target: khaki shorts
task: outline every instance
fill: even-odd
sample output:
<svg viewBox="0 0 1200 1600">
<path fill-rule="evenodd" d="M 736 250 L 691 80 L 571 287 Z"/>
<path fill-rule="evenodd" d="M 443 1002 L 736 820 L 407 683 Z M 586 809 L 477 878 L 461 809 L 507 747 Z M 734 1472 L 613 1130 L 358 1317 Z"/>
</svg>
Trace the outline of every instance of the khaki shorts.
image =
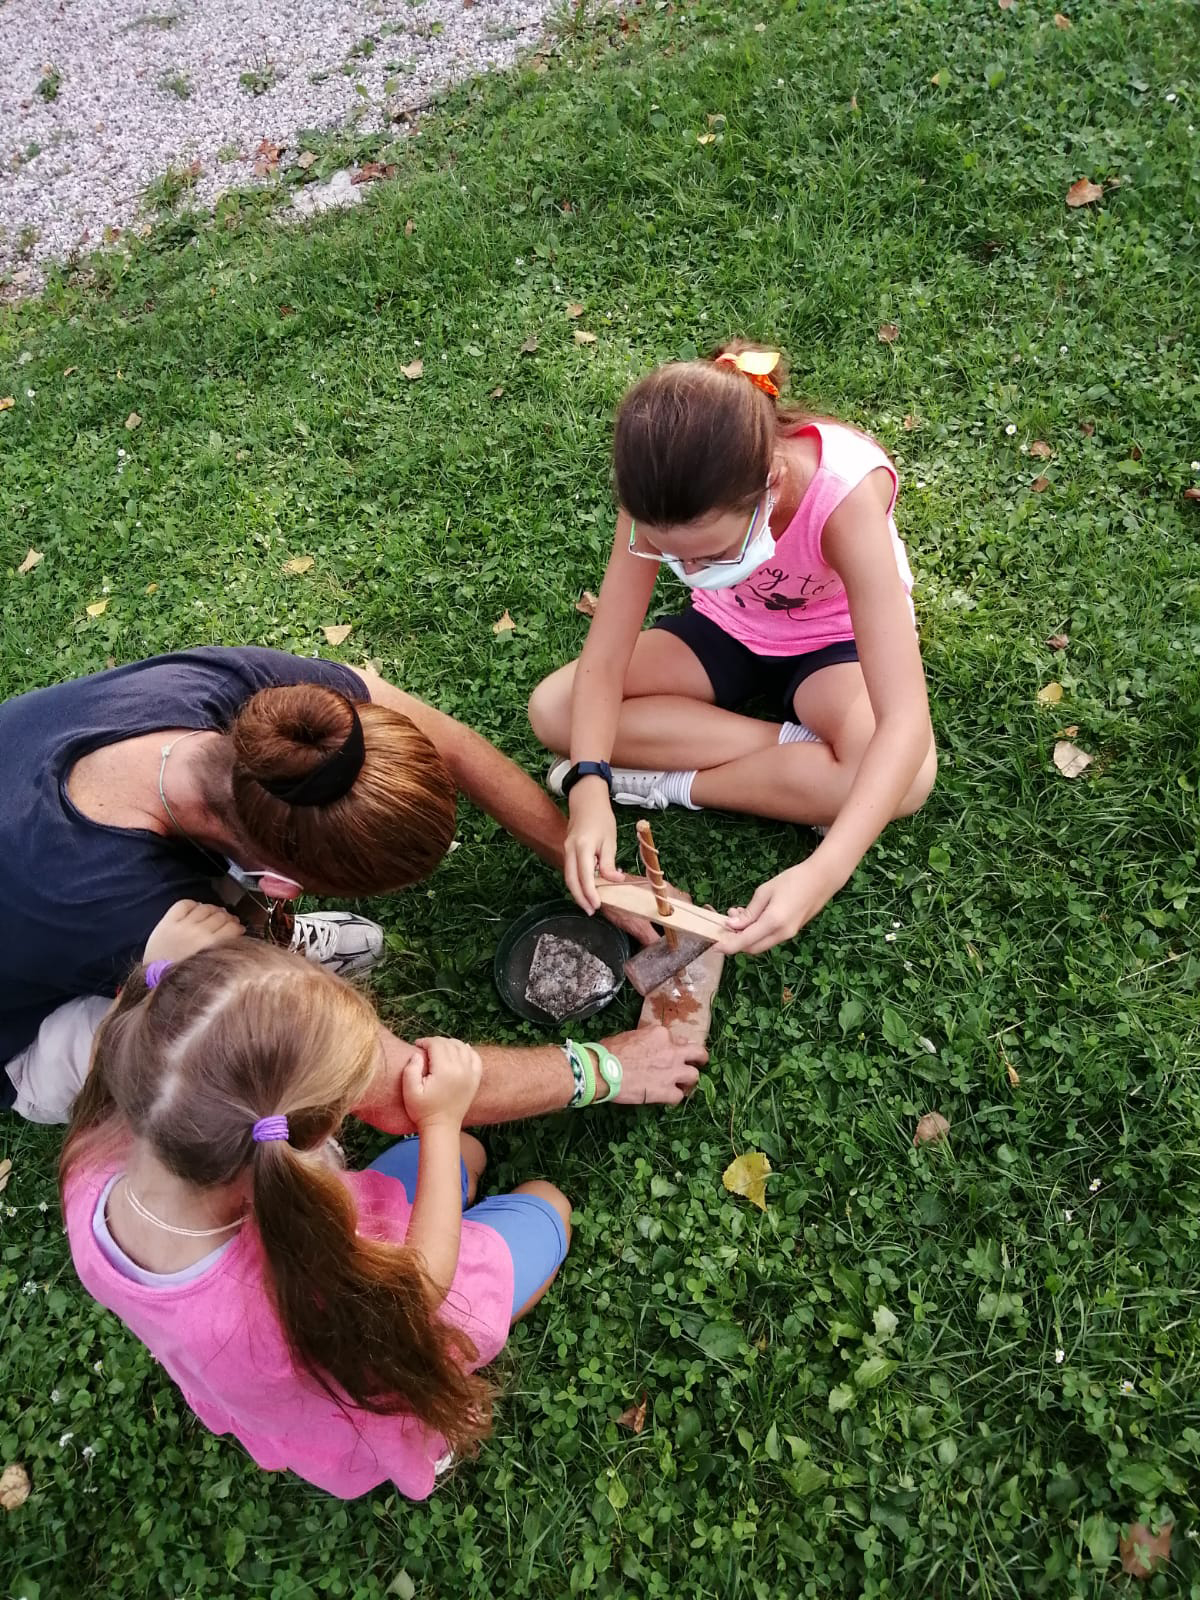
<svg viewBox="0 0 1200 1600">
<path fill-rule="evenodd" d="M 64 1125 L 88 1072 L 95 1033 L 113 1001 L 99 996 L 83 996 L 61 1005 L 42 1022 L 37 1038 L 4 1068 L 17 1091 L 13 1110 L 31 1122 Z"/>
</svg>

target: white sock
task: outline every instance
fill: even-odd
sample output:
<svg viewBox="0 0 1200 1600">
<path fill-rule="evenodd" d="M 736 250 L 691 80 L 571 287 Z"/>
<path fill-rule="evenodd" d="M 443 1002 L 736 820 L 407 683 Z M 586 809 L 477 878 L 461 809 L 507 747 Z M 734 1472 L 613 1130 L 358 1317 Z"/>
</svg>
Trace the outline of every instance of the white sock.
<svg viewBox="0 0 1200 1600">
<path fill-rule="evenodd" d="M 823 742 L 818 735 L 805 725 L 801 723 L 785 722 L 781 727 L 778 739 L 778 745 L 810 742 L 819 743 Z"/>
<path fill-rule="evenodd" d="M 659 786 L 666 797 L 671 803 L 689 809 L 698 810 L 702 808 L 693 803 L 691 796 L 692 785 L 698 772 L 694 769 L 686 771 L 681 770 L 665 772 L 662 776 L 662 781 Z"/>
</svg>

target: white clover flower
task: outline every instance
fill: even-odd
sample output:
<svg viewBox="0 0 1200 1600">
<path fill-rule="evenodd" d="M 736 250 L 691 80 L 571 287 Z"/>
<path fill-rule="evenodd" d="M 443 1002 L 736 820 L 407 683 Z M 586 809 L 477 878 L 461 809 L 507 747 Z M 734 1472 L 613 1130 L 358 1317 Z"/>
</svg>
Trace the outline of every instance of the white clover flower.
<svg viewBox="0 0 1200 1600">
<path fill-rule="evenodd" d="M 1010 422 L 1005 428 L 1005 434 L 1011 437 L 1015 435 L 1017 431 L 1016 425 Z"/>
<path fill-rule="evenodd" d="M 1065 1359 L 1065 1351 L 1061 1348 L 1056 1348 L 1054 1357 L 1056 1364 L 1061 1365 Z"/>
<path fill-rule="evenodd" d="M 1059 351 L 1060 355 L 1066 355 L 1068 352 L 1068 346 L 1064 344 L 1059 346 Z"/>
<path fill-rule="evenodd" d="M 5 1215 L 10 1218 L 15 1217 L 17 1214 L 16 1207 L 11 1205 L 5 1206 Z"/>
<path fill-rule="evenodd" d="M 61 1397 L 60 1392 L 56 1387 L 50 1394 L 50 1399 L 51 1403 L 55 1404 L 59 1403 Z"/>
<path fill-rule="evenodd" d="M 1102 1179 L 1096 1178 L 1091 1181 L 1089 1187 L 1090 1193 L 1094 1194 L 1098 1192 L 1102 1185 L 1101 1180 Z"/>
<path fill-rule="evenodd" d="M 74 1437 L 73 1431 L 67 1431 L 62 1434 L 59 1441 L 59 1448 L 62 1449 L 66 1447 Z"/>
<path fill-rule="evenodd" d="M 895 942 L 897 938 L 897 934 L 893 931 L 884 934 L 885 942 Z"/>
<path fill-rule="evenodd" d="M 1074 1213 L 1071 1209 L 1065 1209 L 1063 1214 L 1066 1222 L 1072 1222 Z"/>
<path fill-rule="evenodd" d="M 95 1447 L 89 1445 L 84 1447 L 81 1452 L 82 1456 L 85 1461 L 90 1462 L 95 1456 L 97 1452 Z"/>
<path fill-rule="evenodd" d="M 94 1373 L 98 1375 L 102 1373 L 102 1360 L 97 1360 L 93 1365 L 92 1369 Z"/>
<path fill-rule="evenodd" d="M 27 398 L 31 399 L 35 398 L 36 392 L 33 388 L 28 388 L 26 392 L 27 394 Z"/>
<path fill-rule="evenodd" d="M 37 1208 L 39 1212 L 45 1214 L 49 1208 L 47 1201 L 42 1201 L 38 1203 Z"/>
<path fill-rule="evenodd" d="M 1123 1380 L 1120 1386 L 1122 1394 L 1129 1395 L 1134 1394 L 1135 1388 L 1133 1382 L 1129 1380 Z"/>
<path fill-rule="evenodd" d="M 1200 473 L 1200 460 L 1191 462 L 1191 470 L 1195 473 Z"/>
<path fill-rule="evenodd" d="M 1167 103 L 1175 103 L 1177 99 L 1177 94 L 1173 92 L 1170 92 L 1165 95 L 1165 99 Z"/>
</svg>

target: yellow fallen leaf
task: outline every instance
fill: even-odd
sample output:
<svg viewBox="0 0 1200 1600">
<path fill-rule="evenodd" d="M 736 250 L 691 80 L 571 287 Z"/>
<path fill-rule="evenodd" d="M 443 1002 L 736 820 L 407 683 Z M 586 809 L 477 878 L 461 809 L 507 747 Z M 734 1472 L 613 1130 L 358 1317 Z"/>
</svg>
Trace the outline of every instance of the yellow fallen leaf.
<svg viewBox="0 0 1200 1600">
<path fill-rule="evenodd" d="M 573 336 L 575 343 L 582 345 L 590 345 L 597 342 L 598 336 L 593 332 L 582 330 L 575 330 Z"/>
<path fill-rule="evenodd" d="M 310 150 L 304 150 L 298 155 L 296 164 L 302 169 L 306 170 L 313 165 L 316 159 L 315 153 Z"/>
<path fill-rule="evenodd" d="M 490 393 L 489 398 L 496 399 L 502 397 L 505 391 L 503 385 L 497 385 Z"/>
<path fill-rule="evenodd" d="M 0 411 L 11 409 L 15 406 L 15 398 L 11 395 L 0 398 Z"/>
<path fill-rule="evenodd" d="M 723 1185 L 729 1192 L 745 1197 L 760 1210 L 767 1211 L 765 1183 L 772 1170 L 767 1156 L 760 1152 L 749 1152 L 736 1158 L 726 1169 L 722 1178 Z"/>
<path fill-rule="evenodd" d="M 158 583 L 152 581 L 146 585 L 144 593 L 150 596 L 158 590 Z"/>
<path fill-rule="evenodd" d="M 1062 13 L 1055 13 L 1053 19 L 1055 27 L 1061 30 L 1065 30 L 1071 28 L 1072 24 L 1070 18 Z"/>
<path fill-rule="evenodd" d="M 697 142 L 701 145 L 707 145 L 715 141 L 716 135 L 710 132 L 697 135 Z"/>
<path fill-rule="evenodd" d="M 86 606 L 86 612 L 89 617 L 96 618 L 102 615 L 106 610 L 108 602 L 107 598 L 103 598 Z"/>
<path fill-rule="evenodd" d="M 580 303 L 571 303 L 566 310 L 566 316 L 570 319 L 576 319 L 584 314 L 584 306 Z"/>
<path fill-rule="evenodd" d="M 64 369 L 63 376 L 65 378 L 71 376 L 79 370 L 75 365 Z"/>
<path fill-rule="evenodd" d="M 1064 739 L 1074 739 L 1079 733 L 1079 725 L 1069 725 L 1055 733 L 1055 738 Z"/>
<path fill-rule="evenodd" d="M 327 642 L 334 647 L 343 643 L 353 630 L 353 625 L 349 624 L 339 624 L 321 627 L 323 634 Z"/>
<path fill-rule="evenodd" d="M 1071 742 L 1066 740 L 1060 740 L 1054 745 L 1053 758 L 1055 766 L 1065 778 L 1074 779 L 1080 776 L 1094 760 L 1093 756 Z"/>
<path fill-rule="evenodd" d="M 313 567 L 315 558 L 307 555 L 293 558 L 285 562 L 282 569 L 284 573 L 296 575 L 306 573 Z"/>
<path fill-rule="evenodd" d="M 125 421 L 124 425 L 127 430 L 132 431 L 138 428 L 142 422 L 142 417 L 135 411 L 131 411 Z"/>
<path fill-rule="evenodd" d="M 29 572 L 41 562 L 44 558 L 43 554 L 30 547 L 25 558 L 17 569 L 18 573 L 23 574 Z"/>
<path fill-rule="evenodd" d="M 1006 1072 L 1010 1086 L 1015 1087 L 1020 1085 L 1020 1077 L 1017 1071 L 1010 1062 L 1006 1060 Z"/>
<path fill-rule="evenodd" d="M 931 85 L 940 87 L 943 84 L 944 74 L 941 70 L 932 76 L 929 81 Z"/>
<path fill-rule="evenodd" d="M 412 362 L 401 366 L 400 371 L 405 378 L 410 381 L 415 381 L 421 378 L 423 374 L 423 361 L 420 357 Z"/>
<path fill-rule="evenodd" d="M 31 1491 L 31 1482 L 25 1468 L 21 1464 L 14 1463 L 5 1467 L 0 1477 L 0 1505 L 8 1512 L 15 1510 L 27 1500 Z"/>
<path fill-rule="evenodd" d="M 404 228 L 404 233 L 406 237 L 411 237 L 415 229 L 415 220 L 411 217 L 407 219 Z"/>
<path fill-rule="evenodd" d="M 516 625 L 507 609 L 505 609 L 504 613 L 492 627 L 493 634 L 497 635 L 514 630 Z"/>
<path fill-rule="evenodd" d="M 1050 682 L 1038 691 L 1036 698 L 1039 705 L 1051 705 L 1059 703 L 1063 699 L 1064 691 L 1060 682 Z"/>
<path fill-rule="evenodd" d="M 6 1158 L 0 1161 L 0 1192 L 3 1192 L 8 1183 L 12 1168 L 12 1162 L 10 1158 Z"/>
</svg>

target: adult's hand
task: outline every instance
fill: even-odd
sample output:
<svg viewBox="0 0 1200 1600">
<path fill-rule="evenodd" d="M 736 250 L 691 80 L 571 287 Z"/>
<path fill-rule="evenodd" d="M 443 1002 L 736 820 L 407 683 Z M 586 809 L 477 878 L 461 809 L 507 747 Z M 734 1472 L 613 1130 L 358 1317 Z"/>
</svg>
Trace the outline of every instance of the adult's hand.
<svg viewBox="0 0 1200 1600">
<path fill-rule="evenodd" d="M 699 1068 L 708 1061 L 708 1052 L 701 1043 L 676 1044 L 665 1026 L 658 1025 L 620 1034 L 602 1041 L 623 1065 L 623 1079 L 621 1088 L 614 1098 L 614 1103 L 627 1105 L 650 1104 L 677 1105 L 693 1090 L 699 1078 Z"/>
</svg>

